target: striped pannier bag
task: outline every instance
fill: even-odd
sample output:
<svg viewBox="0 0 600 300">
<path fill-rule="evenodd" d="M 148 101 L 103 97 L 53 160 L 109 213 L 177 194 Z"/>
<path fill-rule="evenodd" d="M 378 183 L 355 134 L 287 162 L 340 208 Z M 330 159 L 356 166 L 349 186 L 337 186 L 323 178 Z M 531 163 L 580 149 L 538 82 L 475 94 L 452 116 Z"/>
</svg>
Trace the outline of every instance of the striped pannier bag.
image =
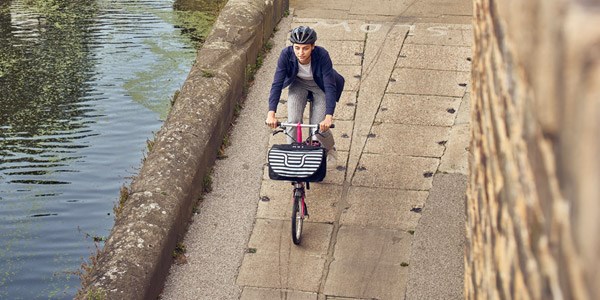
<svg viewBox="0 0 600 300">
<path fill-rule="evenodd" d="M 301 144 L 282 144 L 275 145 L 270 149 L 268 154 L 269 176 L 271 180 L 301 181 L 304 182 L 320 182 L 325 178 L 326 172 L 326 150 L 320 147 Z"/>
</svg>

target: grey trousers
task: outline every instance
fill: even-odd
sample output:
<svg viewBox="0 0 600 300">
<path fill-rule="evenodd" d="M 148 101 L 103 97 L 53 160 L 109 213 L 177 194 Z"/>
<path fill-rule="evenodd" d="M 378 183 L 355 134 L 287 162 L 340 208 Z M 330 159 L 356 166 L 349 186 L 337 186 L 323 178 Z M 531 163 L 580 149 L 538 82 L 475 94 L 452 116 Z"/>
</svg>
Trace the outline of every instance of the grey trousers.
<svg viewBox="0 0 600 300">
<path fill-rule="evenodd" d="M 309 124 L 318 124 L 324 120 L 326 115 L 326 105 L 325 94 L 313 80 L 304 80 L 300 78 L 296 78 L 293 83 L 289 86 L 287 108 L 288 106 L 288 122 L 293 123 L 303 123 L 303 115 L 307 102 L 307 97 L 310 90 L 313 94 L 313 101 L 311 106 L 311 110 L 309 114 Z M 334 146 L 334 139 L 330 129 L 320 135 L 315 135 L 323 147 L 330 151 Z M 296 138 L 296 128 L 288 128 L 288 134 L 294 138 L 286 137 L 289 144 Z M 303 135 L 305 140 L 307 136 Z"/>
</svg>

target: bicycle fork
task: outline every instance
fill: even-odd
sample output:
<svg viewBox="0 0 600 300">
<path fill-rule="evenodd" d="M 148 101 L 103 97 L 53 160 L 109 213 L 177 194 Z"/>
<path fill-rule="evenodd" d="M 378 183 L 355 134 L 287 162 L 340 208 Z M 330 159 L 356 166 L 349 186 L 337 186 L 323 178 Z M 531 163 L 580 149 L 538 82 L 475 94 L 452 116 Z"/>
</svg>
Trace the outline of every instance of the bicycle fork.
<svg viewBox="0 0 600 300">
<path fill-rule="evenodd" d="M 305 190 L 304 183 L 300 182 L 295 182 L 293 183 L 294 187 L 294 198 L 299 197 L 301 200 L 300 206 L 301 210 L 301 214 L 302 218 L 309 217 L 309 216 L 307 208 L 305 201 Z"/>
</svg>

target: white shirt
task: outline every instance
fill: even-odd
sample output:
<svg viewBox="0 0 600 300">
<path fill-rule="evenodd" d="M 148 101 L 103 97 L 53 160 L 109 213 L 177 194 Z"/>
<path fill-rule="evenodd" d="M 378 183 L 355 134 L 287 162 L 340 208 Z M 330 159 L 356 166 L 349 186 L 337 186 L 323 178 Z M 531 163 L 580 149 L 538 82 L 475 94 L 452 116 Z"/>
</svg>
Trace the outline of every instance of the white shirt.
<svg viewBox="0 0 600 300">
<path fill-rule="evenodd" d="M 298 61 L 299 69 L 297 76 L 298 77 L 305 80 L 313 80 L 312 68 L 311 67 L 311 62 L 307 63 L 309 64 L 304 65 L 299 62 Z"/>
</svg>

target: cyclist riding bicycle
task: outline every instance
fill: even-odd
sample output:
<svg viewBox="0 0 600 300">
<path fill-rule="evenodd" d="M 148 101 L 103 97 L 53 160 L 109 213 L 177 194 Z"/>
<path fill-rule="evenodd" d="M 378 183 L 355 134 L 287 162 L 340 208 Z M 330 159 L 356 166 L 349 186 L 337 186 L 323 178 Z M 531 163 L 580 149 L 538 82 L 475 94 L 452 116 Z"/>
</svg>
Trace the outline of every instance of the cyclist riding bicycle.
<svg viewBox="0 0 600 300">
<path fill-rule="evenodd" d="M 303 114 L 308 100 L 312 102 L 309 124 L 320 124 L 317 138 L 321 144 L 328 152 L 334 149 L 334 137 L 329 129 L 332 123 L 336 104 L 341 95 L 345 81 L 343 77 L 333 69 L 332 62 L 328 52 L 323 47 L 315 46 L 317 35 L 316 31 L 309 27 L 299 26 L 291 31 L 289 40 L 292 44 L 281 51 L 270 93 L 269 102 L 269 111 L 266 120 L 266 124 L 273 128 L 277 128 L 277 119 L 275 115 L 283 88 L 289 87 L 287 104 L 288 110 L 288 123 L 302 123 Z M 288 143 L 292 143 L 296 138 L 296 129 L 288 129 Z"/>
</svg>

